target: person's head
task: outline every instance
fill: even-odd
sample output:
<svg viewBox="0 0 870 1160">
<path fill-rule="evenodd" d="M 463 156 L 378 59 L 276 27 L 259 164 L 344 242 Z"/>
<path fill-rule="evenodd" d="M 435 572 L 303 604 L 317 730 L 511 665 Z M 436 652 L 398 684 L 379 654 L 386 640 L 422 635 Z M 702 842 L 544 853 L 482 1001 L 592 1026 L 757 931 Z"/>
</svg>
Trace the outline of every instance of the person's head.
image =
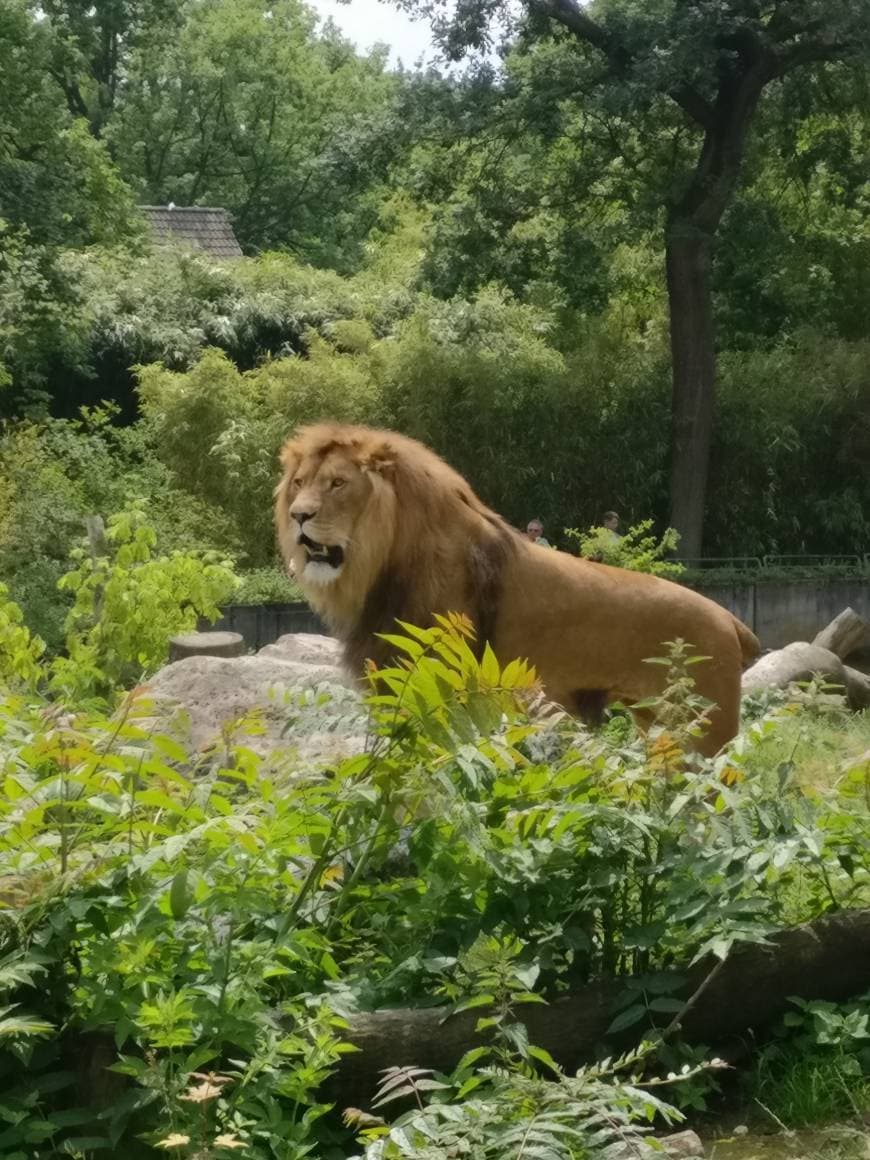
<svg viewBox="0 0 870 1160">
<path fill-rule="evenodd" d="M 608 511 L 604 513 L 602 521 L 603 527 L 614 532 L 618 530 L 619 524 L 619 517 L 617 513 L 613 511 Z"/>
<path fill-rule="evenodd" d="M 543 525 L 539 519 L 533 519 L 527 524 L 526 535 L 529 540 L 533 542 L 537 541 L 543 535 Z"/>
</svg>

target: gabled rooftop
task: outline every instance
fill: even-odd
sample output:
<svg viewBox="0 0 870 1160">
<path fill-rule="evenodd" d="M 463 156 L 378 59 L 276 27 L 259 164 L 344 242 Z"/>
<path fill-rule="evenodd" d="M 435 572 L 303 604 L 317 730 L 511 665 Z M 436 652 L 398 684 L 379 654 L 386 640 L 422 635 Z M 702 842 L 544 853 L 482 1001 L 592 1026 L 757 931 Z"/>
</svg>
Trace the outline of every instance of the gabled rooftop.
<svg viewBox="0 0 870 1160">
<path fill-rule="evenodd" d="M 226 209 L 209 207 L 178 207 L 171 204 L 166 206 L 139 206 L 149 224 L 158 243 L 175 242 L 196 248 L 216 258 L 229 259 L 241 257 L 242 251 L 234 234 L 229 214 Z"/>
</svg>

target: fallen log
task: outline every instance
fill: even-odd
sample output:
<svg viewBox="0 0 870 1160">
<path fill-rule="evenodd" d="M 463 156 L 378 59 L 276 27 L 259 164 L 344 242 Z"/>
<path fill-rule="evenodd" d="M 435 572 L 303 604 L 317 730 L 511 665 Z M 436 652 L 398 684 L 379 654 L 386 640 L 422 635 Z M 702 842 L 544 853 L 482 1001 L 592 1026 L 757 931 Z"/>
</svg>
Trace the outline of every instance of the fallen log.
<svg viewBox="0 0 870 1160">
<path fill-rule="evenodd" d="M 845 667 L 841 659 L 830 650 L 805 642 L 795 642 L 780 649 L 766 654 L 745 671 L 742 678 L 742 688 L 745 693 L 769 687 L 784 688 L 791 684 L 808 680 L 818 676 L 832 684 L 842 687 L 846 685 Z"/>
<path fill-rule="evenodd" d="M 845 666 L 846 689 L 847 697 L 850 706 L 855 712 L 870 707 L 870 676 L 855 669 Z"/>
<path fill-rule="evenodd" d="M 779 932 L 771 937 L 771 945 L 742 944 L 718 968 L 714 959 L 703 961 L 682 976 L 684 980 L 673 994 L 684 1001 L 697 994 L 697 999 L 679 1020 L 683 1036 L 694 1043 L 716 1044 L 766 1025 L 789 1009 L 790 996 L 844 1001 L 870 986 L 870 908 L 831 913 L 811 923 Z M 487 1041 L 475 1032 L 476 1021 L 485 1011 L 473 1010 L 450 1016 L 446 1007 L 419 1009 L 397 1009 L 352 1015 L 345 1038 L 359 1050 L 342 1057 L 337 1076 L 329 1083 L 331 1096 L 342 1106 L 367 1107 L 377 1086 L 379 1070 L 389 1067 L 414 1065 L 449 1072 L 466 1051 Z M 573 1070 L 592 1057 L 606 1039 L 609 1048 L 621 1049 L 632 1039 L 605 1035 L 614 1015 L 614 1003 L 628 980 L 593 984 L 548 1005 L 529 1005 L 521 1013 L 532 1043 L 545 1048 L 565 1069 Z"/>
<path fill-rule="evenodd" d="M 814 643 L 795 642 L 762 657 L 742 675 L 742 691 L 747 693 L 770 687 L 780 688 L 817 678 L 844 691 L 851 709 L 855 712 L 870 706 L 870 677 L 845 665 L 835 653 Z"/>
<path fill-rule="evenodd" d="M 844 661 L 853 652 L 870 644 L 870 624 L 851 608 L 847 607 L 825 628 L 812 641 L 813 645 L 826 649 Z"/>
</svg>

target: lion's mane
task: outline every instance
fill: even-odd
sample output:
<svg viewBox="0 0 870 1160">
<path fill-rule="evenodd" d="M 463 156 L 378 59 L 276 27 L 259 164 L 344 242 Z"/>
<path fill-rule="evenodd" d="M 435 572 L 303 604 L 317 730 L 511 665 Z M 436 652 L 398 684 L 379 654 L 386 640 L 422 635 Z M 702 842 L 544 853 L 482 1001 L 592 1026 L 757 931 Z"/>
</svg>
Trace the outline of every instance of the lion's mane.
<svg viewBox="0 0 870 1160">
<path fill-rule="evenodd" d="M 344 643 L 346 665 L 358 672 L 367 657 L 383 664 L 390 652 L 376 634 L 395 631 L 396 619 L 418 624 L 430 624 L 433 612 L 465 611 L 475 624 L 479 643 L 492 637 L 506 560 L 521 542 L 518 533 L 477 498 L 465 480 L 423 444 L 394 432 L 333 424 L 320 424 L 299 429 L 285 444 L 281 454 L 283 473 L 276 492 L 275 514 L 279 546 L 288 567 L 294 557 L 295 537 L 287 499 L 289 484 L 300 461 L 325 456 L 336 447 L 346 451 L 373 482 L 370 501 L 353 528 L 353 544 L 343 574 L 330 586 L 302 587 L 312 606 Z"/>
</svg>

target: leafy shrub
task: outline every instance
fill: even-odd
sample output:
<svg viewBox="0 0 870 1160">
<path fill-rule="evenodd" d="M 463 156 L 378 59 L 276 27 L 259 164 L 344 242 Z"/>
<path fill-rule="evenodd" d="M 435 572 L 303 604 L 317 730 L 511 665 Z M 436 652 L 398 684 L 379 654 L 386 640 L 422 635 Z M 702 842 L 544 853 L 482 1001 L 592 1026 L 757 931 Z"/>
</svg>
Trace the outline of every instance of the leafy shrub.
<svg viewBox="0 0 870 1160">
<path fill-rule="evenodd" d="M 324 1154 L 328 1134 L 321 1085 L 343 1052 L 340 1012 L 395 1003 L 485 1001 L 498 1033 L 494 1056 L 470 1057 L 405 1121 L 360 1141 L 374 1156 L 404 1154 L 431 1128 L 433 1149 L 449 1147 L 451 1132 L 467 1132 L 500 1157 L 529 1131 L 562 1142 L 570 1114 L 584 1148 L 594 1140 L 591 1118 L 598 1107 L 616 1135 L 631 1135 L 658 1105 L 653 1095 L 634 1095 L 604 1068 L 547 1084 L 527 1070 L 548 1062 L 522 1035 L 522 1005 L 595 978 L 646 972 L 644 991 L 627 985 L 613 1013 L 613 1029 L 660 1030 L 682 1003 L 657 973 L 711 952 L 725 958 L 733 945 L 866 893 L 867 807 L 857 778 L 824 795 L 806 796 L 787 771 L 773 787 L 753 773 L 757 746 L 776 733 L 780 710 L 758 719 L 729 755 L 695 764 L 683 746 L 699 715 L 676 652 L 669 698 L 651 735 L 608 744 L 536 703 L 534 675 L 520 662 L 500 667 L 489 650 L 478 662 L 463 618 L 447 618 L 430 630 L 406 626 L 395 641 L 410 663 L 372 672 L 371 748 L 326 770 L 259 759 L 231 729 L 216 750 L 196 753 L 142 721 L 154 717 L 141 689 L 128 695 L 111 719 L 72 703 L 62 710 L 23 692 L 0 699 L 0 749 L 5 779 L 0 811 L 0 877 L 4 910 L 0 954 L 36 959 L 45 970 L 37 991 L 22 980 L 7 995 L 55 1029 L 36 1051 L 11 1035 L 0 1053 L 4 1116 L 0 1145 L 5 1155 L 44 1160 L 65 1150 L 122 1149 L 134 1159 L 159 1142 L 185 1156 L 241 1147 L 256 1160 Z M 110 1062 L 119 1087 L 81 1090 L 63 1059 L 84 1054 Z M 548 738 L 549 760 L 533 756 Z"/>
<path fill-rule="evenodd" d="M 283 569 L 273 567 L 248 571 L 240 573 L 238 587 L 233 595 L 233 603 L 255 605 L 273 603 L 290 603 L 304 600 L 304 596 L 298 586 L 294 583 Z"/>
<path fill-rule="evenodd" d="M 684 574 L 684 566 L 678 562 L 666 560 L 664 556 L 676 550 L 679 540 L 679 534 L 672 528 L 667 528 L 660 540 L 650 534 L 653 524 L 653 520 L 646 520 L 632 527 L 622 536 L 617 536 L 605 527 L 592 527 L 586 533 L 573 529 L 565 529 L 566 536 L 578 543 L 580 556 L 624 569 L 645 572 L 674 579 Z"/>
<path fill-rule="evenodd" d="M 863 1117 L 870 1108 L 870 996 L 864 995 L 851 1002 L 838 1005 L 827 1001 L 792 999 L 795 1009 L 785 1015 L 773 1041 L 761 1051 L 746 1084 L 748 1092 L 781 1121 L 797 1128 L 841 1117 Z"/>
<path fill-rule="evenodd" d="M 166 556 L 153 557 L 156 536 L 140 507 L 133 507 L 110 518 L 106 536 L 111 554 L 99 555 L 99 549 L 83 547 L 73 553 L 74 568 L 62 577 L 59 587 L 74 594 L 74 603 L 65 622 L 67 655 L 54 661 L 52 681 L 61 690 L 78 693 L 106 693 L 135 681 L 144 672 L 152 672 L 167 659 L 170 636 L 195 629 L 199 618 L 219 619 L 219 604 L 227 600 L 237 582 L 228 562 L 215 553 L 198 554 L 175 551 Z"/>
<path fill-rule="evenodd" d="M 0 583 L 0 680 L 5 684 L 32 686 L 36 684 L 40 676 L 40 659 L 44 651 L 44 643 L 37 637 L 33 637 L 23 621 L 23 614 L 18 605 L 8 599 L 8 588 Z"/>
<path fill-rule="evenodd" d="M 143 427 L 117 427 L 113 408 L 84 411 L 79 419 L 10 424 L 0 432 L 0 577 L 24 611 L 26 621 L 54 653 L 63 646 L 65 619 L 71 600 L 56 588 L 72 550 L 82 535 L 87 517 L 99 515 L 105 519 L 135 500 L 141 502 L 163 550 L 222 550 L 229 555 L 238 555 L 239 546 L 228 515 L 177 485 L 155 455 Z"/>
</svg>

